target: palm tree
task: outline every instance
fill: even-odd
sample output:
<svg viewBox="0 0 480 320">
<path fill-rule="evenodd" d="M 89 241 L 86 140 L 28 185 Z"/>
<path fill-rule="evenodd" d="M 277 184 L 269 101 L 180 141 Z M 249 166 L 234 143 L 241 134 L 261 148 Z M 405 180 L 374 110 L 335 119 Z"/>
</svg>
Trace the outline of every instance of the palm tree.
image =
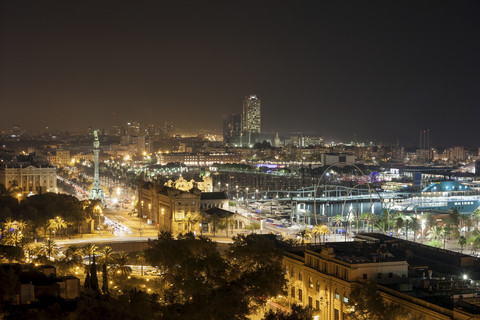
<svg viewBox="0 0 480 320">
<path fill-rule="evenodd" d="M 136 255 L 137 261 L 141 266 L 141 276 L 143 276 L 143 267 L 146 261 L 145 255 L 143 251 L 141 252 Z"/>
<path fill-rule="evenodd" d="M 404 220 L 400 217 L 398 217 L 396 221 L 395 226 L 397 230 L 397 237 L 401 231 L 401 230 L 404 226 Z"/>
<path fill-rule="evenodd" d="M 30 242 L 24 246 L 24 249 L 28 255 L 28 257 L 30 260 L 32 256 L 37 256 L 41 255 L 42 250 L 41 247 L 42 247 L 41 243 Z"/>
<path fill-rule="evenodd" d="M 55 232 L 60 229 L 64 229 L 67 228 L 67 224 L 65 220 L 58 216 L 53 219 L 49 219 L 48 225 L 48 229 Z"/>
<path fill-rule="evenodd" d="M 443 237 L 443 249 L 445 249 L 446 242 L 446 238 L 450 235 L 452 231 L 449 225 L 444 225 L 441 229 L 440 235 Z"/>
<path fill-rule="evenodd" d="M 300 231 L 299 235 L 301 236 L 302 240 L 302 244 L 305 243 L 306 238 L 307 239 L 311 239 L 312 237 L 312 235 L 310 231 L 311 230 L 305 229 L 301 231 Z"/>
<path fill-rule="evenodd" d="M 80 265 L 83 264 L 83 260 L 84 254 L 83 249 L 76 245 L 71 245 L 64 251 L 64 255 L 74 262 L 74 264 Z"/>
<path fill-rule="evenodd" d="M 96 255 L 94 254 L 98 251 L 98 247 L 96 245 L 92 244 L 88 244 L 84 246 L 83 249 L 84 254 L 89 256 L 89 264 L 91 264 L 92 255 Z"/>
<path fill-rule="evenodd" d="M 51 260 L 52 257 L 57 255 L 59 251 L 57 246 L 53 240 L 49 239 L 43 244 L 41 251 L 44 255 L 46 255 L 49 260 Z"/>
<path fill-rule="evenodd" d="M 115 253 L 111 247 L 110 246 L 106 246 L 104 247 L 98 251 L 97 251 L 100 255 L 100 256 L 98 260 L 99 264 L 104 264 L 107 266 L 108 266 L 114 262 L 115 258 Z"/>
<path fill-rule="evenodd" d="M 317 236 L 321 236 L 322 232 L 321 234 L 321 228 L 323 225 L 321 224 L 317 224 L 319 225 L 315 225 L 312 231 L 312 233 L 314 236 L 314 241 L 316 245 L 317 240 Z"/>
<path fill-rule="evenodd" d="M 115 256 L 114 265 L 112 268 L 112 273 L 117 276 L 119 276 L 123 278 L 127 277 L 132 271 L 131 266 L 130 268 L 127 264 L 129 259 L 128 253 L 124 251 L 120 252 Z"/>
<path fill-rule="evenodd" d="M 427 238 L 429 241 L 433 240 L 437 240 L 441 235 L 441 228 L 437 227 L 439 226 L 434 226 L 430 228 L 430 230 L 426 233 L 428 233 Z"/>
<path fill-rule="evenodd" d="M 328 227 L 327 225 L 322 225 L 320 229 L 320 235 L 324 236 L 323 237 L 323 242 L 325 242 L 326 235 L 330 234 L 331 232 Z"/>
<path fill-rule="evenodd" d="M 414 233 L 414 242 L 416 242 L 416 234 L 420 229 L 421 231 L 421 225 L 417 219 L 413 218 L 410 223 L 410 228 Z"/>
</svg>

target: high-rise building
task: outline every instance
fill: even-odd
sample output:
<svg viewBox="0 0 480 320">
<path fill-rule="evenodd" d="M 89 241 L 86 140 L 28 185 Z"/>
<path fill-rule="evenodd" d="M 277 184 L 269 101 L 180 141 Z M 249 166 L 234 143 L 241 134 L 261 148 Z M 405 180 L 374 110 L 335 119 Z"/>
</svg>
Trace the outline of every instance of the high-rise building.
<svg viewBox="0 0 480 320">
<path fill-rule="evenodd" d="M 261 133 L 261 100 L 255 95 L 250 95 L 250 97 L 245 97 L 243 103 L 242 126 L 242 130 L 247 133 Z"/>
<path fill-rule="evenodd" d="M 232 141 L 237 140 L 241 135 L 242 130 L 242 126 L 241 115 L 239 114 L 230 114 L 228 115 L 224 115 L 223 120 L 223 139 L 225 144 L 229 145 Z"/>
</svg>

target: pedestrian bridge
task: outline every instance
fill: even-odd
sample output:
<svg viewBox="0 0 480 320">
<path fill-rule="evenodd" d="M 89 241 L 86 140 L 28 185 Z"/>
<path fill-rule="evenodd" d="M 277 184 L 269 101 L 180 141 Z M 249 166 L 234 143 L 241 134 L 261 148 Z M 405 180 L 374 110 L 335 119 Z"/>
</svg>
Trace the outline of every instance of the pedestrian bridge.
<svg viewBox="0 0 480 320">
<path fill-rule="evenodd" d="M 409 197 L 410 193 L 400 192 L 379 192 L 365 184 L 366 185 L 359 185 L 353 188 L 339 185 L 321 185 L 317 187 L 313 186 L 290 191 L 282 190 L 273 190 L 248 192 L 247 196 L 248 202 L 260 202 L 281 201 L 289 202 L 294 201 L 307 203 L 311 202 L 326 203 L 358 201 L 388 201 L 404 199 Z"/>
</svg>

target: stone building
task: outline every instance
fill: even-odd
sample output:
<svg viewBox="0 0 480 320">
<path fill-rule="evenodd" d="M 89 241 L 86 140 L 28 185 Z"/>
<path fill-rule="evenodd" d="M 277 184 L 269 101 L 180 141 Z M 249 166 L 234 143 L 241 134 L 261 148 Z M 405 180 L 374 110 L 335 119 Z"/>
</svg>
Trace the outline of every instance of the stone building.
<svg viewBox="0 0 480 320">
<path fill-rule="evenodd" d="M 200 211 L 200 196 L 201 192 L 197 189 L 192 189 L 188 191 L 181 190 L 166 186 L 154 185 L 156 184 L 141 182 L 138 187 L 138 200 L 137 207 L 140 217 L 147 220 L 147 222 L 158 226 L 159 231 L 167 231 L 176 234 L 190 232 L 200 232 L 199 225 L 201 220 Z"/>
<path fill-rule="evenodd" d="M 52 167 L 38 167 L 31 165 L 25 167 L 16 165 L 10 166 L 5 165 L 5 166 L 0 167 L 0 184 L 4 184 L 7 189 L 13 187 L 21 188 L 23 194 L 37 194 L 49 192 L 57 192 L 56 168 Z"/>
<path fill-rule="evenodd" d="M 289 306 L 294 303 L 312 307 L 317 320 L 341 320 L 346 319 L 350 294 L 353 288 L 369 281 L 377 283 L 378 292 L 386 302 L 401 306 L 408 317 L 421 320 L 456 319 L 461 320 L 472 319 L 480 310 L 469 280 L 455 274 L 448 276 L 446 270 L 470 270 L 470 276 L 475 276 L 471 257 L 464 255 L 449 256 L 449 252 L 441 253 L 438 248 L 429 249 L 419 244 L 413 244 L 389 237 L 363 236 L 364 241 L 331 243 L 316 247 L 288 247 L 284 256 L 284 266 L 288 284 L 287 301 Z M 431 270 L 428 261 L 432 264 L 445 270 Z M 418 255 L 422 252 L 428 259 L 424 260 Z M 407 263 L 407 259 L 411 260 L 412 264 Z M 407 258 L 412 254 L 415 258 Z"/>
</svg>

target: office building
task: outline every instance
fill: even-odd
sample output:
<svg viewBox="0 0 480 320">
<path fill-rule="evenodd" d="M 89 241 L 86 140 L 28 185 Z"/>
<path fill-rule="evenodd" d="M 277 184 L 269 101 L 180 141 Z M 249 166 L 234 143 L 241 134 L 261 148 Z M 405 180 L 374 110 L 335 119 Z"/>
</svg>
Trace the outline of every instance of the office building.
<svg viewBox="0 0 480 320">
<path fill-rule="evenodd" d="M 255 95 L 250 95 L 249 97 L 245 97 L 243 103 L 242 126 L 242 130 L 248 134 L 255 133 L 261 133 L 261 100 Z"/>
</svg>

